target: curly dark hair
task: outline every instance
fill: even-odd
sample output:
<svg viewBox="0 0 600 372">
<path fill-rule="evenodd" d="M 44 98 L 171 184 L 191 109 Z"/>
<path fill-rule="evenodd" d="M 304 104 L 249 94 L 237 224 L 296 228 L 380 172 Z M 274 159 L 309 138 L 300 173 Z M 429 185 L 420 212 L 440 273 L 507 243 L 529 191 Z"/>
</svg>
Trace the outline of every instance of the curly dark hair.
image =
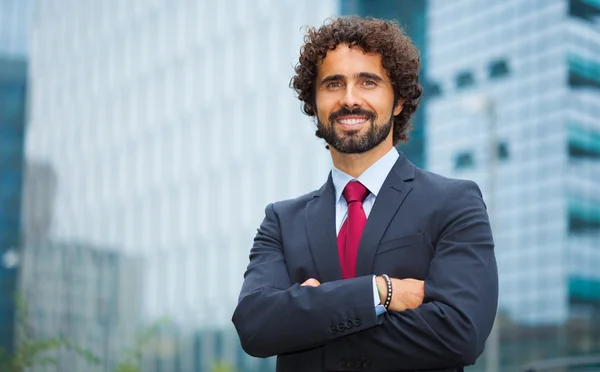
<svg viewBox="0 0 600 372">
<path fill-rule="evenodd" d="M 296 75 L 290 80 L 290 87 L 294 89 L 303 103 L 303 112 L 309 116 L 316 116 L 315 86 L 318 66 L 323 60 L 329 50 L 333 50 L 340 44 L 347 44 L 352 47 L 357 47 L 365 53 L 379 53 L 382 57 L 382 63 L 391 81 L 393 88 L 395 101 L 404 100 L 402 112 L 394 118 L 393 133 L 393 143 L 404 142 L 408 141 L 408 133 L 412 130 L 411 117 L 419 105 L 419 98 L 423 91 L 418 79 L 420 64 L 420 53 L 400 26 L 392 21 L 354 16 L 329 19 L 318 29 L 312 27 L 308 28 L 300 54 L 299 61 L 295 68 Z M 322 138 L 317 129 L 316 136 Z"/>
</svg>

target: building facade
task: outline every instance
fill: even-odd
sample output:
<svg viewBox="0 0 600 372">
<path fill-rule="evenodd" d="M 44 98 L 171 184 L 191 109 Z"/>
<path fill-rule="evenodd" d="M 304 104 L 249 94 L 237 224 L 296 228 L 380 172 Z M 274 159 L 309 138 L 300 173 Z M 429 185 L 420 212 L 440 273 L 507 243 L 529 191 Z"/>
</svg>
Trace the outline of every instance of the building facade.
<svg viewBox="0 0 600 372">
<path fill-rule="evenodd" d="M 27 335 L 18 334 L 23 341 L 25 336 L 30 340 L 44 340 L 61 338 L 90 352 L 99 359 L 98 364 L 91 362 L 67 347 L 53 350 L 43 356 L 54 357 L 58 363 L 49 370 L 64 371 L 114 371 L 117 364 L 127 361 L 127 351 L 134 348 L 139 331 L 143 290 L 143 261 L 138 257 L 128 255 L 103 247 L 96 247 L 75 242 L 27 242 L 21 256 L 22 272 L 21 290 L 23 299 L 28 311 L 27 325 L 31 333 Z M 31 371 L 49 371 L 48 367 L 37 366 Z M 25 324 L 18 324 L 21 331 Z"/>
<path fill-rule="evenodd" d="M 16 292 L 19 266 L 17 262 L 20 243 L 20 236 L 21 214 L 20 210 L 22 182 L 23 177 L 22 172 L 24 152 L 25 110 L 26 94 L 26 64 L 25 60 L 3 59 L 0 54 L 0 206 L 0 271 L 0 347 L 12 351 L 14 340 L 13 325 L 15 317 L 15 304 L 14 300 Z"/>
<path fill-rule="evenodd" d="M 499 361 L 501 370 L 514 370 L 522 363 L 559 356 L 599 353 L 600 307 L 600 103 L 600 31 L 597 26 L 600 3 L 586 0 L 456 1 L 430 0 L 428 15 L 428 73 L 438 88 L 427 107 L 427 154 L 429 169 L 445 175 L 476 180 L 481 187 L 489 210 L 496 239 L 500 279 L 499 330 L 500 346 Z"/>
<path fill-rule="evenodd" d="M 320 25 L 327 17 L 338 14 L 338 1 L 179 1 L 159 1 L 40 2 L 35 13 L 31 52 L 31 123 L 27 138 L 27 161 L 51 169 L 53 189 L 51 202 L 41 203 L 53 209 L 47 233 L 50 242 L 77 242 L 83 246 L 113 247 L 116 251 L 143 257 L 142 322 L 150 323 L 166 314 L 176 326 L 161 333 L 145 358 L 143 371 L 209 371 L 212 365 L 229 362 L 241 371 L 266 371 L 273 363 L 244 356 L 231 322 L 253 238 L 268 203 L 312 191 L 324 183 L 330 168 L 330 158 L 323 142 L 314 136 L 314 123 L 301 113 L 300 103 L 288 86 L 302 41 L 304 25 Z M 36 203 L 30 203 L 32 219 L 47 227 Z M 133 294 L 129 300 L 134 302 L 141 298 Z"/>
<path fill-rule="evenodd" d="M 13 353 L 15 340 L 14 325 L 16 314 L 15 301 L 19 272 L 20 229 L 21 223 L 21 194 L 23 175 L 24 142 L 26 122 L 27 79 L 26 42 L 27 14 L 27 1 L 1 0 L 0 5 L 0 348 Z"/>
</svg>

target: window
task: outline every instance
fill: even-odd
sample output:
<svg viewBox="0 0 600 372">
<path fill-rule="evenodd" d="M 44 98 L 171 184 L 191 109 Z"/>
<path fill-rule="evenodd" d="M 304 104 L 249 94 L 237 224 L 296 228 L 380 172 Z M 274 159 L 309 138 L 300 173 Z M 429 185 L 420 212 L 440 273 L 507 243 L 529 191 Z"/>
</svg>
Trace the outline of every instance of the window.
<svg viewBox="0 0 600 372">
<path fill-rule="evenodd" d="M 496 60 L 498 61 L 493 61 L 489 66 L 489 77 L 493 79 L 500 78 L 509 74 L 509 70 L 508 63 L 504 60 Z"/>
<path fill-rule="evenodd" d="M 576 198 L 572 198 L 569 200 L 568 211 L 568 224 L 569 232 L 572 234 L 591 232 L 596 232 L 600 231 L 600 203 L 590 202 L 592 201 L 586 201 Z"/>
<path fill-rule="evenodd" d="M 568 281 L 569 295 L 570 300 L 576 302 L 600 302 L 600 281 L 596 279 L 586 278 L 578 276 L 571 276 Z"/>
<path fill-rule="evenodd" d="M 425 94 L 426 94 L 430 97 L 436 97 L 441 95 L 442 93 L 441 88 L 439 84 L 435 82 L 428 82 L 426 85 Z"/>
<path fill-rule="evenodd" d="M 593 22 L 595 17 L 600 16 L 600 3 L 596 0 L 569 0 L 569 15 L 575 17 L 583 19 L 587 21 Z"/>
<path fill-rule="evenodd" d="M 600 159 L 600 133 L 591 129 L 584 128 L 577 124 L 572 123 L 568 127 L 568 153 L 570 158 L 581 159 L 587 158 L 588 159 Z"/>
<path fill-rule="evenodd" d="M 509 158 L 509 153 L 508 144 L 505 142 L 503 141 L 498 144 L 498 146 L 497 155 L 499 160 L 504 160 Z"/>
<path fill-rule="evenodd" d="M 456 155 L 455 160 L 455 169 L 461 169 L 470 168 L 474 167 L 474 161 L 473 156 L 471 152 L 468 152 L 464 151 L 466 152 L 461 152 Z"/>
<path fill-rule="evenodd" d="M 568 82 L 570 86 L 578 88 L 579 87 L 591 87 L 600 89 L 600 64 L 595 62 L 573 54 L 571 54 L 567 57 L 568 71 Z"/>
<path fill-rule="evenodd" d="M 475 81 L 473 75 L 469 72 L 462 72 L 457 75 L 456 80 L 456 84 L 457 88 L 465 88 L 474 85 Z"/>
</svg>

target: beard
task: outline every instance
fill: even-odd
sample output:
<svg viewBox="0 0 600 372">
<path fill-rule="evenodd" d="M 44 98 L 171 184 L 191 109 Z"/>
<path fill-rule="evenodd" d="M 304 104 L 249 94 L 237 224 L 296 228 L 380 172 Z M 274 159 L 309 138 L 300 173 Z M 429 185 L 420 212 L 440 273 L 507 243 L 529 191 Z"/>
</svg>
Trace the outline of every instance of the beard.
<svg viewBox="0 0 600 372">
<path fill-rule="evenodd" d="M 317 118 L 317 135 L 325 140 L 328 144 L 340 153 L 349 154 L 358 154 L 366 152 L 374 148 L 385 140 L 392 129 L 394 118 L 391 114 L 388 121 L 382 124 L 377 124 L 377 115 L 373 112 L 359 108 L 351 110 L 347 108 L 343 108 L 330 114 L 328 119 L 329 123 L 325 124 Z M 370 124 L 366 133 L 361 134 L 360 129 L 353 131 L 346 131 L 342 133 L 336 129 L 336 119 L 343 116 L 353 116 L 351 115 L 361 116 L 365 116 Z"/>
</svg>

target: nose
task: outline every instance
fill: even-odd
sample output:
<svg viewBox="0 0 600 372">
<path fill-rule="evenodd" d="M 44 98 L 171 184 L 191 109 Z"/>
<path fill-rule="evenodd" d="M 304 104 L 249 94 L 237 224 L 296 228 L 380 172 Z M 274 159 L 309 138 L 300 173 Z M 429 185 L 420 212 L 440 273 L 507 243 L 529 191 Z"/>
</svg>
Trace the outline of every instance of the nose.
<svg viewBox="0 0 600 372">
<path fill-rule="evenodd" d="M 358 93 L 359 93 L 352 84 L 348 84 L 340 101 L 340 105 L 351 109 L 355 107 L 360 107 L 362 103 L 362 99 Z"/>
</svg>

